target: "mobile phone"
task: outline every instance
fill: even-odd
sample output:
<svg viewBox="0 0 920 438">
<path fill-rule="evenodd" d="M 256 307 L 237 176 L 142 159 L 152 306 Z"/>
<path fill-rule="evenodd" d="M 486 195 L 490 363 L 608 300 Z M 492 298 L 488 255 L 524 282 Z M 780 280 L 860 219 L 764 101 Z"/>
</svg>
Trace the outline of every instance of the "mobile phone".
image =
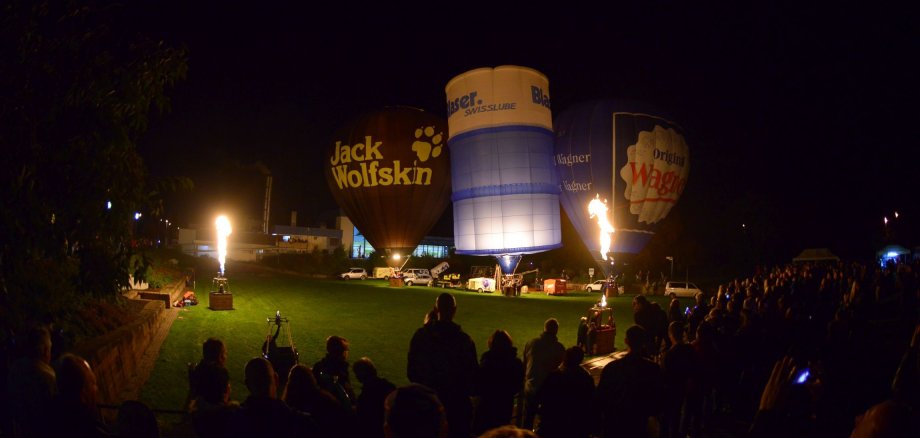
<svg viewBox="0 0 920 438">
<path fill-rule="evenodd" d="M 688 315 L 690 314 L 691 310 L 689 306 L 688 305 L 685 309 L 685 314 Z"/>
<path fill-rule="evenodd" d="M 810 375 L 810 369 L 806 368 L 796 374 L 794 381 L 795 384 L 802 384 L 806 383 Z"/>
</svg>

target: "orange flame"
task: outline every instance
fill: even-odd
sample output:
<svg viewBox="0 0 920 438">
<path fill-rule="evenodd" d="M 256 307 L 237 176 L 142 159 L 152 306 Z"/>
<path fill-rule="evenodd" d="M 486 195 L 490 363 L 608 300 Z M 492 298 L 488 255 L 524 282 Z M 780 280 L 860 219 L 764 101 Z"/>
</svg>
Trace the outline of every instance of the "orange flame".
<svg viewBox="0 0 920 438">
<path fill-rule="evenodd" d="M 598 194 L 588 205 L 589 217 L 597 219 L 600 230 L 599 237 L 601 257 L 607 261 L 612 239 L 612 235 L 615 231 L 614 227 L 610 222 L 607 217 L 608 208 L 605 201 L 601 201 Z"/>
</svg>

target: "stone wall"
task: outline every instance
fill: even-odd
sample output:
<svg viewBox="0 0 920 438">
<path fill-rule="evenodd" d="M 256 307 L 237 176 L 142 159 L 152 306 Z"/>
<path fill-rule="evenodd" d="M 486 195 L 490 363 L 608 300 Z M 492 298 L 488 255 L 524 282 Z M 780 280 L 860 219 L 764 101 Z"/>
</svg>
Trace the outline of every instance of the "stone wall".
<svg viewBox="0 0 920 438">
<path fill-rule="evenodd" d="M 134 321 L 109 333 L 74 347 L 74 353 L 84 357 L 91 365 L 97 377 L 99 396 L 98 401 L 102 404 L 116 405 L 126 400 L 137 399 L 141 388 L 147 379 L 160 346 L 176 316 L 176 310 L 165 308 L 162 301 L 137 299 L 133 305 L 141 307 Z M 163 293 L 177 297 L 184 290 L 184 282 L 180 281 L 162 289 Z"/>
</svg>

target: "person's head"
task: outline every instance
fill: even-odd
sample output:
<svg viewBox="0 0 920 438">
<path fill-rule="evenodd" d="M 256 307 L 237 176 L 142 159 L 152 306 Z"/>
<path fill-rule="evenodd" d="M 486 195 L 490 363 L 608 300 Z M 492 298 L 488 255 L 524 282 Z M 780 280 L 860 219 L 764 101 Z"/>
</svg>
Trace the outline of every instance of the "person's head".
<svg viewBox="0 0 920 438">
<path fill-rule="evenodd" d="M 244 382 L 251 395 L 263 397 L 277 398 L 277 377 L 270 362 L 264 358 L 258 357 L 250 360 L 246 365 L 244 371 Z"/>
<path fill-rule="evenodd" d="M 389 394 L 385 401 L 385 415 L 384 430 L 388 438 L 415 438 L 446 437 L 447 424 L 443 406 L 434 391 L 427 387 L 417 384 L 410 384 L 396 389 Z"/>
<path fill-rule="evenodd" d="M 679 321 L 674 321 L 669 324 L 668 331 L 669 338 L 673 344 L 679 344 L 683 343 L 684 324 Z"/>
<path fill-rule="evenodd" d="M 301 364 L 299 364 L 291 368 L 288 375 L 286 384 L 283 392 L 282 399 L 290 405 L 297 405 L 302 403 L 312 395 L 321 392 L 314 374 L 310 368 Z"/>
<path fill-rule="evenodd" d="M 436 307 L 439 321 L 452 321 L 457 307 L 455 299 L 453 295 L 445 292 L 438 296 L 436 302 Z"/>
<path fill-rule="evenodd" d="M 680 302 L 678 298 L 673 298 L 670 302 L 669 306 L 669 310 L 674 311 L 675 309 L 679 311 L 680 306 Z"/>
<path fill-rule="evenodd" d="M 118 437 L 154 438 L 159 437 L 159 427 L 154 413 L 149 407 L 140 401 L 133 400 L 129 400 L 124 402 L 119 406 L 116 421 L 116 429 Z"/>
<path fill-rule="evenodd" d="M 478 437 L 480 438 L 538 438 L 538 435 L 529 430 L 516 427 L 512 425 L 508 425 L 490 429 Z"/>
<path fill-rule="evenodd" d="M 895 438 L 915 436 L 917 430 L 917 420 L 911 416 L 909 407 L 891 400 L 887 400 L 869 408 L 863 415 L 857 417 L 854 428 L 850 436 L 852 438 Z"/>
<path fill-rule="evenodd" d="M 571 347 L 564 351 L 562 366 L 563 365 L 564 369 L 569 369 L 574 368 L 580 366 L 582 361 L 584 358 L 584 351 L 579 347 Z"/>
<path fill-rule="evenodd" d="M 550 318 L 545 321 L 544 326 L 544 332 L 553 335 L 557 335 L 559 327 L 558 321 L 554 318 Z"/>
<path fill-rule="evenodd" d="M 348 340 L 342 337 L 333 335 L 327 338 L 326 343 L 326 350 L 328 355 L 335 357 L 346 358 L 349 348 L 349 344 Z"/>
<path fill-rule="evenodd" d="M 704 303 L 704 297 L 702 293 L 700 293 L 695 296 L 695 301 L 696 305 L 703 305 Z"/>
<path fill-rule="evenodd" d="M 64 400 L 68 402 L 79 404 L 91 410 L 95 409 L 97 393 L 98 390 L 96 377 L 87 361 L 81 357 L 73 354 L 64 354 L 59 360 L 56 370 L 56 382 L 59 396 Z"/>
<path fill-rule="evenodd" d="M 353 367 L 353 371 L 357 379 L 364 385 L 369 380 L 377 377 L 377 369 L 369 357 L 363 357 L 354 363 Z"/>
<path fill-rule="evenodd" d="M 197 390 L 199 397 L 211 404 L 224 404 L 228 402 L 230 391 L 230 382 L 229 373 L 227 369 L 215 363 L 203 363 L 196 368 L 197 380 Z"/>
<path fill-rule="evenodd" d="M 648 301 L 645 296 L 639 295 L 633 299 L 632 303 L 632 307 L 634 311 L 638 311 L 638 310 L 642 309 L 648 305 Z"/>
<path fill-rule="evenodd" d="M 51 362 L 51 351 L 52 343 L 50 333 L 45 326 L 33 326 L 26 330 L 22 339 L 22 344 L 24 349 L 23 353 L 28 357 L 32 359 L 38 360 L 47 364 Z"/>
<path fill-rule="evenodd" d="M 210 337 L 202 344 L 202 352 L 203 362 L 215 363 L 224 367 L 227 359 L 227 350 L 225 344 L 219 339 L 215 337 Z"/>
<path fill-rule="evenodd" d="M 499 351 L 504 351 L 511 350 L 513 346 L 512 340 L 509 334 L 504 330 L 495 330 L 490 336 L 488 340 L 488 346 L 490 350 Z"/>
<path fill-rule="evenodd" d="M 644 354 L 647 345 L 649 340 L 646 330 L 640 326 L 636 325 L 627 328 L 625 340 L 630 352 L 634 352 L 640 354 Z"/>
</svg>

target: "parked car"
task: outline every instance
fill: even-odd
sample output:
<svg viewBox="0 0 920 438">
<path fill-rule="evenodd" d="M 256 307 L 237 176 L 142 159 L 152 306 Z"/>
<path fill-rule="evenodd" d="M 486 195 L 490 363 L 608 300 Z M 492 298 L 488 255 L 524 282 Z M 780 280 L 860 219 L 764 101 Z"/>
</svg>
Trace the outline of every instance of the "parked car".
<svg viewBox="0 0 920 438">
<path fill-rule="evenodd" d="M 592 283 L 586 284 L 584 290 L 587 292 L 602 292 L 607 283 L 607 280 L 600 279 L 602 280 L 597 280 Z M 617 294 L 621 295 L 625 293 L 625 286 L 617 286 Z"/>
<path fill-rule="evenodd" d="M 367 273 L 365 269 L 361 268 L 353 267 L 346 272 L 339 274 L 339 278 L 344 280 L 355 279 L 365 280 L 367 277 Z"/>
<path fill-rule="evenodd" d="M 688 297 L 693 298 L 704 293 L 695 284 L 688 282 L 670 281 L 666 283 L 665 290 L 665 295 L 672 298 L 679 297 Z"/>
<path fill-rule="evenodd" d="M 406 286 L 419 285 L 425 285 L 431 287 L 434 283 L 434 279 L 432 278 L 428 269 L 419 269 L 413 268 L 411 269 L 407 269 L 402 272 L 403 281 Z"/>
</svg>

